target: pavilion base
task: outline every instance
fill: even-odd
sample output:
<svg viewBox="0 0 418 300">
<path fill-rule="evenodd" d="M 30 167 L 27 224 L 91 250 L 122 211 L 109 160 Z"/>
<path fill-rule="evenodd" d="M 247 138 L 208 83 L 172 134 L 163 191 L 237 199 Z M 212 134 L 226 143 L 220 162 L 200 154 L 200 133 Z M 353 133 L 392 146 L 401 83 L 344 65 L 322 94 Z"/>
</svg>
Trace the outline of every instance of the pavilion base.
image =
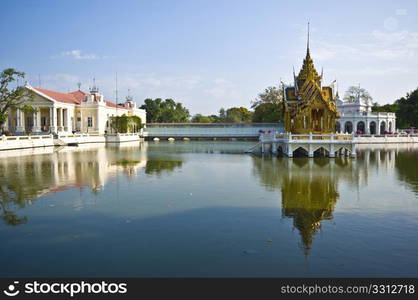
<svg viewBox="0 0 418 300">
<path fill-rule="evenodd" d="M 278 154 L 289 157 L 307 157 L 311 158 L 316 157 L 325 157 L 334 158 L 338 156 L 347 156 L 355 158 L 356 156 L 356 143 L 353 139 L 353 136 L 348 134 L 302 134 L 280 133 L 273 133 L 269 134 L 262 134 L 260 137 L 260 142 L 249 150 L 248 152 L 256 152 Z"/>
</svg>

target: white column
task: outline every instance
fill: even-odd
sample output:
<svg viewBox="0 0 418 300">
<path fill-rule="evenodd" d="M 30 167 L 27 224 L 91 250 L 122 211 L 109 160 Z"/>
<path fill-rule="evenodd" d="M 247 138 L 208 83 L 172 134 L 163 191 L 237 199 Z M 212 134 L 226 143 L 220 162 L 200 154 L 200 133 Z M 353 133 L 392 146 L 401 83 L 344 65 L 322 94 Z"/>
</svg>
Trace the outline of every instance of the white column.
<svg viewBox="0 0 418 300">
<path fill-rule="evenodd" d="M 62 117 L 61 110 L 60 108 L 56 108 L 56 118 L 57 128 L 57 132 L 61 131 L 61 121 Z"/>
<path fill-rule="evenodd" d="M 21 133 L 25 132 L 24 131 L 24 125 L 21 124 L 25 124 L 22 121 L 23 115 L 22 111 L 19 109 L 17 109 L 16 112 L 16 117 L 17 121 L 16 132 Z"/>
<path fill-rule="evenodd" d="M 36 133 L 36 132 L 40 132 L 41 131 L 40 128 L 40 110 L 41 109 L 37 108 L 37 112 L 36 110 L 33 114 L 33 126 L 32 131 Z"/>
<path fill-rule="evenodd" d="M 41 130 L 41 125 L 42 127 L 41 120 L 41 108 L 38 108 L 38 110 L 36 116 L 36 122 L 37 126 L 39 129 L 40 132 Z"/>
<path fill-rule="evenodd" d="M 312 144 L 309 144 L 308 149 L 308 157 L 310 157 L 310 158 L 314 157 L 314 153 L 312 148 Z M 310 138 L 311 140 L 312 136 L 310 133 Z"/>
<path fill-rule="evenodd" d="M 293 157 L 293 153 L 291 144 L 288 143 L 287 146 L 287 156 L 289 157 Z"/>
<path fill-rule="evenodd" d="M 62 112 L 61 122 L 63 127 L 67 126 L 66 125 L 65 114 L 65 109 L 62 108 L 61 110 Z M 66 128 L 63 128 L 63 132 L 65 129 Z"/>
<path fill-rule="evenodd" d="M 365 134 L 370 134 L 370 124 L 369 120 L 366 120 L 365 123 Z"/>
<path fill-rule="evenodd" d="M 335 156 L 334 140 L 334 134 L 331 134 L 330 139 L 329 157 L 332 158 L 336 157 Z"/>
<path fill-rule="evenodd" d="M 64 118 L 63 116 L 64 122 L 64 126 L 66 130 L 66 131 L 70 131 L 69 125 L 68 122 L 68 108 L 64 109 Z"/>
<path fill-rule="evenodd" d="M 55 108 L 54 107 L 50 107 L 50 129 L 51 133 L 56 132 L 56 127 L 55 114 L 55 110 L 54 112 Z"/>
</svg>

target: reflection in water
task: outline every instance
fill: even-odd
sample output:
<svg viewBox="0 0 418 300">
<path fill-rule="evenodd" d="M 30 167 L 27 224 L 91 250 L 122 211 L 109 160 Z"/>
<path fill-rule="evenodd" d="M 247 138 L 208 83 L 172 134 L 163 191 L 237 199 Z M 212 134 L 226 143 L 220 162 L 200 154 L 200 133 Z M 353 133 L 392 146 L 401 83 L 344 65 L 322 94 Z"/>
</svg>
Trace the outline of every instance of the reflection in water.
<svg viewBox="0 0 418 300">
<path fill-rule="evenodd" d="M 414 169 L 418 154 L 415 150 L 395 145 L 358 147 L 358 159 L 344 158 L 256 158 L 242 153 L 254 143 L 216 142 L 179 142 L 174 143 L 152 142 L 142 144 L 35 149 L 0 153 L 0 238 L 8 242 L 2 245 L 0 260 L 4 276 L 57 276 L 65 274 L 77 276 L 133 276 L 328 276 L 369 276 L 384 275 L 399 276 L 407 274 L 416 278 L 418 237 L 417 173 Z"/>
<path fill-rule="evenodd" d="M 177 168 L 181 168 L 183 162 L 174 160 L 170 161 L 166 160 L 148 160 L 146 163 L 145 172 L 146 174 L 150 174 L 161 175 L 163 171 L 164 172 L 170 173 L 174 171 Z"/>
<path fill-rule="evenodd" d="M 313 237 L 321 225 L 321 220 L 331 220 L 333 211 L 339 195 L 337 191 L 336 181 L 328 176 L 323 174 L 316 176 L 310 176 L 306 177 L 304 173 L 297 172 L 296 174 L 286 173 L 291 176 L 284 176 L 281 189 L 282 195 L 282 212 L 283 216 L 293 218 L 293 224 L 299 230 L 301 237 L 305 254 L 307 254 L 312 244 Z"/>
<path fill-rule="evenodd" d="M 293 219 L 293 224 L 300 234 L 304 251 L 307 255 L 312 245 L 313 238 L 321 226 L 321 221 L 332 219 L 336 203 L 339 198 L 338 185 L 342 181 L 352 188 L 357 189 L 367 185 L 369 170 L 376 170 L 376 172 L 386 171 L 396 166 L 400 180 L 404 181 L 413 186 L 414 191 L 418 192 L 418 157 L 416 148 L 406 145 L 367 146 L 359 147 L 357 160 L 341 157 L 333 159 L 323 158 L 310 159 L 306 158 L 266 158 L 253 157 L 253 163 L 254 167 L 253 171 L 255 175 L 268 190 L 280 189 L 282 197 L 282 215 Z"/>
<path fill-rule="evenodd" d="M 102 144 L 76 147 L 67 147 L 59 149 L 49 148 L 49 153 L 44 151 L 42 155 L 24 155 L 26 152 L 6 152 L 0 153 L 0 201 L 1 217 L 7 225 L 19 225 L 27 222 L 27 217 L 18 216 L 18 210 L 33 202 L 33 200 L 42 196 L 74 188 L 88 187 L 97 194 L 105 185 L 108 179 L 116 174 L 121 173 L 128 177 L 134 176 L 138 170 L 146 166 L 146 153 L 143 145 L 127 143 L 116 146 L 104 147 Z"/>
<path fill-rule="evenodd" d="M 351 181 L 356 179 L 352 172 L 349 172 L 352 166 L 352 159 L 336 158 L 334 161 L 327 158 L 317 158 L 313 159 L 305 158 L 299 158 L 289 159 L 285 158 L 277 159 L 266 159 L 254 158 L 254 173 L 259 176 L 263 184 L 269 189 L 280 189 L 282 197 L 282 215 L 293 219 L 293 226 L 298 229 L 301 236 L 302 246 L 306 255 L 311 247 L 314 236 L 320 228 L 322 220 L 331 220 L 335 205 L 338 199 L 337 184 L 338 178 L 342 176 L 350 177 Z"/>
<path fill-rule="evenodd" d="M 418 196 L 418 149 L 411 148 L 406 151 L 404 151 L 397 153 L 395 161 L 395 165 L 397 172 L 399 180 L 405 182 Z"/>
</svg>

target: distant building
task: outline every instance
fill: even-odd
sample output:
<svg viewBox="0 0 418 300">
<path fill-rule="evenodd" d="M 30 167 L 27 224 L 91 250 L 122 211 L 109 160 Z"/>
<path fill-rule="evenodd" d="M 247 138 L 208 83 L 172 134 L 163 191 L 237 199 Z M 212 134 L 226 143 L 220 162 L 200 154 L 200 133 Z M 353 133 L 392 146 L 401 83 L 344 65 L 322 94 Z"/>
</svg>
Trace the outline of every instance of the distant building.
<svg viewBox="0 0 418 300">
<path fill-rule="evenodd" d="M 37 110 L 33 113 L 26 113 L 18 109 L 9 111 L 8 118 L 5 129 L 12 133 L 17 134 L 34 133 L 32 134 L 51 133 L 70 133 L 74 132 L 87 133 L 95 133 L 102 134 L 106 131 L 110 131 L 109 122 L 111 117 L 124 115 L 131 116 L 138 116 L 144 124 L 146 121 L 146 114 L 145 110 L 137 108 L 136 104 L 129 96 L 123 104 L 118 104 L 105 100 L 102 94 L 100 94 L 97 87 L 91 88 L 89 94 L 79 90 L 68 93 L 63 93 L 34 87 L 27 85 L 24 87 L 33 92 L 34 96 L 33 102 L 27 103 Z"/>
<path fill-rule="evenodd" d="M 340 117 L 336 123 L 336 131 L 343 133 L 351 133 L 356 132 L 366 134 L 383 134 L 396 131 L 396 117 L 395 113 L 383 112 L 372 112 L 372 102 L 369 100 L 363 100 L 360 96 L 352 103 L 342 101 L 339 97 L 337 92 L 336 98 L 337 106 Z"/>
</svg>

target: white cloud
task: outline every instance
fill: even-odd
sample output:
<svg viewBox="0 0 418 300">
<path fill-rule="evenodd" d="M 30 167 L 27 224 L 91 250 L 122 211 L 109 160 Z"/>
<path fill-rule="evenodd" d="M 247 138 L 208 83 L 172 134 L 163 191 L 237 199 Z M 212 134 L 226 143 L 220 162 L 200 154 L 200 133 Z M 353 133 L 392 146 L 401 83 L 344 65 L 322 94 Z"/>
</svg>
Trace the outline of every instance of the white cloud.
<svg viewBox="0 0 418 300">
<path fill-rule="evenodd" d="M 396 15 L 400 16 L 404 16 L 407 15 L 407 9 L 396 9 Z"/>
<path fill-rule="evenodd" d="M 388 30 L 393 31 L 397 29 L 398 27 L 398 20 L 396 18 L 392 17 L 389 17 L 384 20 L 384 28 Z"/>
<path fill-rule="evenodd" d="M 107 58 L 104 56 L 100 56 L 96 54 L 86 54 L 82 53 L 82 51 L 78 49 L 74 49 L 74 50 L 63 51 L 59 56 L 54 56 L 54 58 L 61 57 L 69 57 L 73 59 L 80 60 L 91 60 L 103 59 Z"/>
<path fill-rule="evenodd" d="M 341 43 L 335 43 L 326 41 L 320 41 L 319 46 L 314 53 L 315 58 L 322 60 L 360 61 L 370 63 L 373 58 L 375 62 L 390 61 L 396 62 L 400 64 L 413 61 L 413 65 L 418 58 L 418 32 L 398 31 L 389 32 L 389 31 L 374 30 L 365 36 L 361 36 L 357 42 L 355 38 L 348 39 Z M 367 42 L 362 42 L 364 38 Z"/>
<path fill-rule="evenodd" d="M 359 76 L 367 77 L 371 76 L 375 77 L 377 76 L 400 75 L 407 74 L 411 73 L 411 71 L 404 68 L 396 67 L 371 67 L 367 66 L 359 69 L 342 69 L 338 70 L 332 69 L 327 70 L 332 73 L 338 73 L 338 75 L 342 75 Z"/>
</svg>

